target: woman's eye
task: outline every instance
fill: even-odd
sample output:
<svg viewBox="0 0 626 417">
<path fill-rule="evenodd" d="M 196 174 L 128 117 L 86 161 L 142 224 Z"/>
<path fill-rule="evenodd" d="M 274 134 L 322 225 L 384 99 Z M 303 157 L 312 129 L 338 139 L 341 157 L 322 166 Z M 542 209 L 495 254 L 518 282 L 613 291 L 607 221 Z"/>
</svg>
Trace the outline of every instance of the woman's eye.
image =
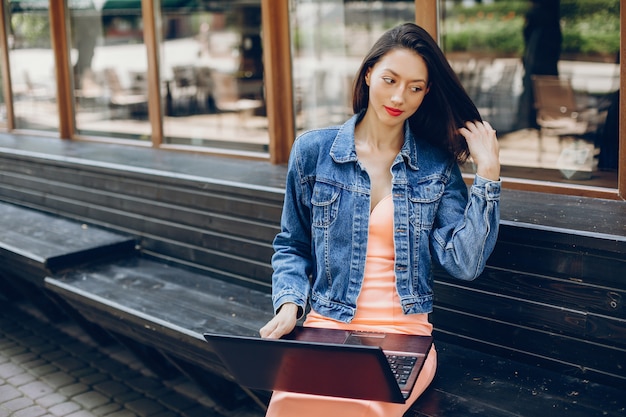
<svg viewBox="0 0 626 417">
<path fill-rule="evenodd" d="M 393 83 L 393 79 L 389 77 L 383 77 L 383 81 L 388 84 L 392 84 Z"/>
<path fill-rule="evenodd" d="M 422 91 L 422 87 L 416 86 L 412 87 L 411 86 L 411 91 L 416 93 Z"/>
</svg>

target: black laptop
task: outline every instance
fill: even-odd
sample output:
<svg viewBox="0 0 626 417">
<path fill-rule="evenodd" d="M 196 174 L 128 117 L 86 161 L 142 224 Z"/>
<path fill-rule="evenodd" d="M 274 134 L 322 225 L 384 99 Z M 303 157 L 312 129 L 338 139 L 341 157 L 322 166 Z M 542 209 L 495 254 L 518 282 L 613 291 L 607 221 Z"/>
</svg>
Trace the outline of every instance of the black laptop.
<svg viewBox="0 0 626 417">
<path fill-rule="evenodd" d="M 311 328 L 298 326 L 289 334 L 280 339 L 273 339 L 205 333 L 204 337 L 240 384 L 249 388 L 271 391 L 275 390 L 320 395 L 401 403 L 410 395 L 433 342 L 432 336 L 422 336 Z"/>
</svg>

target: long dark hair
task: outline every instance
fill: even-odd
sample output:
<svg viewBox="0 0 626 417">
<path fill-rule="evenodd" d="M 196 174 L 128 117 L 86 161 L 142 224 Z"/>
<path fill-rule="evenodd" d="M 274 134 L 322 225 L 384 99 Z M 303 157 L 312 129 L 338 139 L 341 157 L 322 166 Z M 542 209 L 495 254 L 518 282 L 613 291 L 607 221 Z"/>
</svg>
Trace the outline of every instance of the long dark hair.
<svg viewBox="0 0 626 417">
<path fill-rule="evenodd" d="M 427 66 L 429 81 L 429 90 L 419 108 L 409 119 L 411 129 L 416 138 L 427 140 L 437 146 L 445 149 L 459 162 L 464 162 L 470 154 L 465 140 L 457 131 L 468 121 L 481 121 L 480 113 L 468 95 L 436 42 L 424 29 L 413 23 L 406 23 L 395 27 L 384 33 L 373 46 L 362 62 L 354 82 L 353 97 L 353 109 L 356 114 L 368 108 L 369 99 L 369 87 L 365 81 L 365 76 L 369 68 L 373 67 L 385 54 L 394 49 L 404 48 L 414 51 L 423 58 Z"/>
</svg>

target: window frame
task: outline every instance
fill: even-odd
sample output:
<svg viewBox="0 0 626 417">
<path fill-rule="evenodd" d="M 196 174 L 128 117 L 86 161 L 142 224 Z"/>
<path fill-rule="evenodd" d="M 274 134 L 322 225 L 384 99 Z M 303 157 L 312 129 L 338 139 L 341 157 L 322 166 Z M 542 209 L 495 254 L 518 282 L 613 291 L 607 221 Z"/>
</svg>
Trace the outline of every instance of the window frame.
<svg viewBox="0 0 626 417">
<path fill-rule="evenodd" d="M 623 128 L 626 122 L 626 114 L 621 110 L 626 108 L 626 98 L 620 93 L 619 147 L 618 168 L 618 189 L 613 189 L 534 180 L 519 178 L 503 178 L 503 187 L 511 190 L 534 191 L 547 193 L 621 200 L 626 199 L 626 135 Z M 416 12 L 416 23 L 424 27 L 434 38 L 438 40 L 438 32 L 439 0 L 415 0 Z M 620 7 L 620 56 L 624 56 L 624 51 L 626 47 L 626 31 L 622 30 L 626 19 L 626 14 L 624 7 Z M 624 66 L 620 65 L 620 91 L 624 89 L 626 72 Z M 466 181 L 471 181 L 470 175 L 465 175 Z"/>
<path fill-rule="evenodd" d="M 141 0 L 144 29 L 144 40 L 148 55 L 148 106 L 152 141 L 139 143 L 116 138 L 89 138 L 77 134 L 73 104 L 72 75 L 69 55 L 70 47 L 67 30 L 69 21 L 68 0 L 58 1 L 49 1 L 49 15 L 53 50 L 55 55 L 59 117 L 59 138 L 66 140 L 93 140 L 181 151 L 189 151 L 232 156 L 242 158 L 266 160 L 274 164 L 286 164 L 295 134 L 290 33 L 289 28 L 289 0 L 261 0 L 262 28 L 273 28 L 263 33 L 264 43 L 263 53 L 265 65 L 265 87 L 268 113 L 269 154 L 259 154 L 258 158 L 232 150 L 227 152 L 201 148 L 163 144 L 163 117 L 159 89 L 158 34 L 161 0 Z M 626 122 L 626 98 L 622 93 L 620 99 L 618 178 L 618 189 L 613 189 L 516 178 L 503 178 L 503 186 L 508 189 L 622 200 L 626 199 L 626 134 L 622 128 Z M 0 0 L 0 11 L 4 24 L 0 26 L 0 64 L 7 118 L 6 124 L 0 131 L 14 132 L 15 128 L 8 49 L 7 25 L 10 0 Z M 439 0 L 415 0 L 416 23 L 422 26 L 437 39 L 439 18 Z M 626 31 L 621 30 L 626 20 L 626 12 L 620 6 L 620 57 L 626 48 Z M 620 91 L 626 84 L 626 69 L 620 65 Z"/>
</svg>

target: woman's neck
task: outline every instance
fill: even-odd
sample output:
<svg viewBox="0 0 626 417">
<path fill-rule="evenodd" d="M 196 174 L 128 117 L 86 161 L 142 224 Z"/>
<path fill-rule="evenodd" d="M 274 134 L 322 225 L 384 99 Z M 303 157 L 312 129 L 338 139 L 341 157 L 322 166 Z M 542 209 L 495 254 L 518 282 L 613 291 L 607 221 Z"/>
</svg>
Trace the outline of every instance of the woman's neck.
<svg viewBox="0 0 626 417">
<path fill-rule="evenodd" d="M 369 111 L 355 128 L 355 144 L 360 147 L 364 147 L 368 148 L 372 151 L 391 151 L 399 152 L 404 142 L 404 126 L 400 125 L 391 127 L 383 124 L 374 117 L 368 117 Z"/>
</svg>

